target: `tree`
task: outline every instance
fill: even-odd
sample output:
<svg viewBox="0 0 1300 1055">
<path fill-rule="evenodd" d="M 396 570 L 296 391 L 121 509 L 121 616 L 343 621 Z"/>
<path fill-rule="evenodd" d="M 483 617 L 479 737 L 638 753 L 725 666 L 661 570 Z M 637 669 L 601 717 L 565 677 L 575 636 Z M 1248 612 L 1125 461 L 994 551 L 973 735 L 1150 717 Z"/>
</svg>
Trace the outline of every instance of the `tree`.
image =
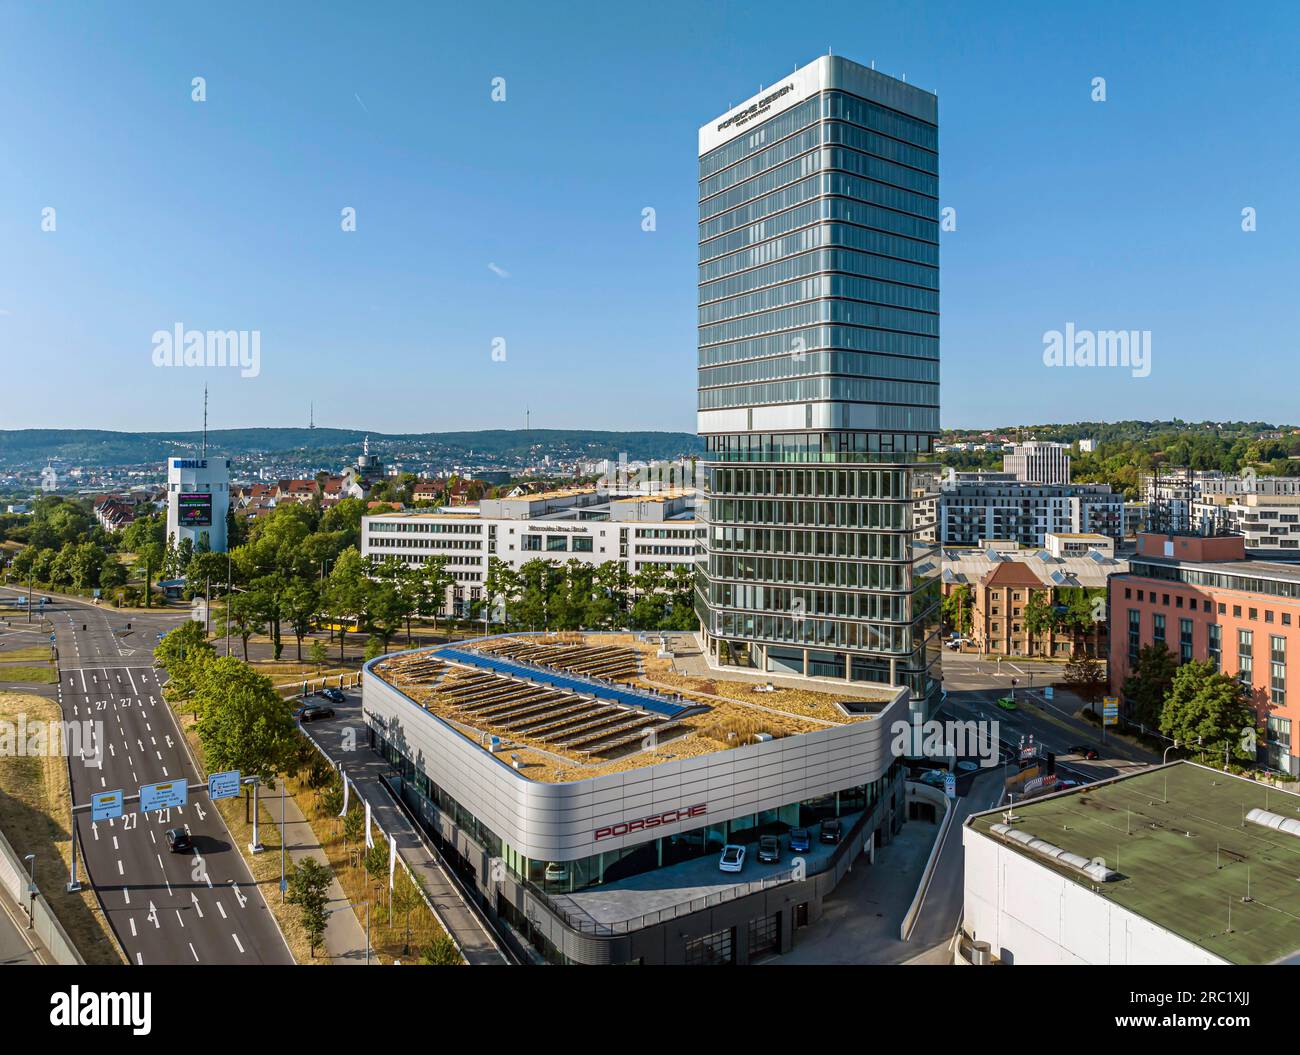
<svg viewBox="0 0 1300 1055">
<path fill-rule="evenodd" d="M 395 880 L 391 896 L 391 910 L 404 918 L 405 935 L 403 955 L 409 955 L 411 931 L 411 915 L 421 904 L 423 899 L 420 892 L 404 867 L 396 870 Z"/>
<path fill-rule="evenodd" d="M 438 966 L 461 965 L 463 961 L 454 944 L 448 936 L 440 933 L 425 950 L 421 958 L 421 964 Z"/>
<path fill-rule="evenodd" d="M 332 877 L 329 869 L 310 857 L 304 857 L 294 866 L 288 877 L 287 901 L 299 909 L 299 921 L 309 942 L 312 956 L 324 935 L 328 923 L 327 893 Z"/>
<path fill-rule="evenodd" d="M 309 661 L 317 667 L 318 673 L 324 666 L 328 659 L 327 651 L 323 642 L 318 639 L 313 641 L 309 649 Z"/>
<path fill-rule="evenodd" d="M 366 616 L 371 585 L 365 574 L 364 564 L 358 551 L 353 547 L 348 547 L 339 557 L 329 575 L 325 598 L 327 610 L 339 626 L 339 660 L 344 660 L 344 642 L 348 626 L 354 621 L 360 622 Z"/>
<path fill-rule="evenodd" d="M 969 584 L 960 584 L 942 601 L 942 616 L 945 623 L 951 630 L 964 636 L 970 632 L 972 617 L 972 591 Z"/>
<path fill-rule="evenodd" d="M 261 598 L 245 593 L 237 593 L 227 598 L 227 608 L 230 627 L 241 640 L 244 662 L 248 662 L 248 642 L 252 635 L 265 631 L 265 627 L 262 621 L 263 603 Z"/>
<path fill-rule="evenodd" d="M 363 809 L 354 803 L 343 818 L 343 832 L 344 844 L 349 853 L 350 860 L 355 864 L 356 860 L 357 850 L 364 841 L 365 815 Z"/>
<path fill-rule="evenodd" d="M 1255 762 L 1254 744 L 1258 718 L 1248 699 L 1248 691 L 1239 680 L 1217 670 L 1213 662 L 1192 660 L 1182 664 L 1174 675 L 1171 688 L 1164 702 L 1160 718 L 1160 730 L 1184 745 L 1198 744 L 1214 757 L 1222 757 L 1227 753 L 1241 762 Z"/>
<path fill-rule="evenodd" d="M 1064 680 L 1087 704 L 1094 705 L 1103 696 L 1107 687 L 1105 668 L 1101 661 L 1081 652 L 1070 657 L 1064 671 Z"/>
<path fill-rule="evenodd" d="M 1022 616 L 1025 627 L 1031 638 L 1055 629 L 1057 625 L 1057 618 L 1050 590 L 1031 589 Z"/>
<path fill-rule="evenodd" d="M 370 625 L 378 635 L 382 645 L 382 651 L 387 652 L 392 637 L 399 629 L 412 610 L 407 599 L 393 581 L 381 581 L 373 584 L 370 591 L 367 605 Z"/>
<path fill-rule="evenodd" d="M 294 581 L 284 590 L 281 601 L 284 616 L 289 622 L 295 638 L 297 661 L 302 662 L 302 640 L 311 631 L 315 617 L 320 609 L 320 591 L 313 579 Z"/>
<path fill-rule="evenodd" d="M 1176 663 L 1174 655 L 1162 643 L 1142 647 L 1131 674 L 1125 680 L 1122 687 L 1124 697 L 1132 712 L 1134 719 L 1145 726 L 1159 727 L 1165 698 L 1172 685 Z"/>
<path fill-rule="evenodd" d="M 440 555 L 432 558 L 419 567 L 415 575 L 416 583 L 415 588 L 419 598 L 417 611 L 420 616 L 432 615 L 436 629 L 438 613 L 447 605 L 448 592 L 455 586 L 455 578 L 448 569 L 449 558 Z M 489 557 L 489 579 L 490 581 L 492 561 L 502 564 L 497 558 Z M 489 582 L 487 591 L 490 592 L 491 586 Z"/>
<path fill-rule="evenodd" d="M 294 762 L 300 741 L 289 708 L 275 691 L 269 678 L 259 674 L 234 657 L 218 657 L 206 666 L 194 696 L 198 718 L 196 727 L 210 771 L 238 770 L 267 778 L 287 771 Z"/>
</svg>

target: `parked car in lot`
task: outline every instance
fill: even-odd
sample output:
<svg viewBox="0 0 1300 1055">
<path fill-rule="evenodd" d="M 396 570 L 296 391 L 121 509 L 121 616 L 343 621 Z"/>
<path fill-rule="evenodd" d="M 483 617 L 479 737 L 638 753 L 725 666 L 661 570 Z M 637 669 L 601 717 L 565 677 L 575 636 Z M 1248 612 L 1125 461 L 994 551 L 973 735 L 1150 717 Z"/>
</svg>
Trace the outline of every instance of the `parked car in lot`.
<svg viewBox="0 0 1300 1055">
<path fill-rule="evenodd" d="M 941 769 L 931 769 L 923 773 L 919 778 L 919 782 L 929 786 L 940 788 L 945 787 L 946 771 Z"/>
<path fill-rule="evenodd" d="M 1094 760 L 1099 758 L 1099 752 L 1097 748 L 1084 744 L 1071 746 L 1068 750 L 1068 753 L 1077 754 L 1088 760 Z"/>
<path fill-rule="evenodd" d="M 1012 696 L 1000 697 L 996 702 L 999 708 L 1009 711 L 1014 711 L 1018 709 L 1018 705 Z"/>
<path fill-rule="evenodd" d="M 822 821 L 820 829 L 820 842 L 825 843 L 836 844 L 842 839 L 842 823 L 840 819 L 836 818 L 831 818 Z"/>
<path fill-rule="evenodd" d="M 800 827 L 791 829 L 789 836 L 789 847 L 792 853 L 805 853 L 811 850 L 812 841 L 809 829 Z"/>
<path fill-rule="evenodd" d="M 762 835 L 759 840 L 757 858 L 760 863 L 780 863 L 780 846 L 779 839 L 774 835 Z"/>
<path fill-rule="evenodd" d="M 342 691 L 335 687 L 327 687 L 320 690 L 317 695 L 337 704 L 342 704 L 346 702 L 346 697 Z"/>
<path fill-rule="evenodd" d="M 165 841 L 170 852 L 177 853 L 188 853 L 193 851 L 193 844 L 189 834 L 185 829 L 175 828 L 165 831 Z"/>
<path fill-rule="evenodd" d="M 721 872 L 737 873 L 742 872 L 746 853 L 745 847 L 734 844 L 726 844 L 723 849 L 719 862 L 719 868 Z"/>
<path fill-rule="evenodd" d="M 311 704 L 300 707 L 294 711 L 294 717 L 304 724 L 316 720 L 329 719 L 335 717 L 335 711 L 330 707 L 320 705 Z"/>
</svg>

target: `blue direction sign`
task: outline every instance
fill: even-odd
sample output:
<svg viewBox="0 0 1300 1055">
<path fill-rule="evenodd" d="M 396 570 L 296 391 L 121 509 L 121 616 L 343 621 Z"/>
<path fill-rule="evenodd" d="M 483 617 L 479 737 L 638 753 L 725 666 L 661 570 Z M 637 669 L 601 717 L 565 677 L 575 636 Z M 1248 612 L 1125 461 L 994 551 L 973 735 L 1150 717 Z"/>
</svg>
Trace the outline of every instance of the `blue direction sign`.
<svg viewBox="0 0 1300 1055">
<path fill-rule="evenodd" d="M 91 802 L 91 815 L 92 821 L 96 822 L 120 817 L 123 813 L 123 790 L 117 790 L 92 795 Z"/>
<path fill-rule="evenodd" d="M 183 780 L 171 781 L 141 786 L 140 791 L 140 811 L 146 812 L 182 806 L 187 802 L 187 783 Z"/>
<path fill-rule="evenodd" d="M 957 797 L 956 788 L 956 774 L 950 771 L 945 773 L 944 784 L 944 789 L 946 797 L 954 799 Z"/>
<path fill-rule="evenodd" d="M 214 800 L 234 797 L 239 794 L 241 784 L 239 771 L 229 771 L 220 773 L 210 774 L 208 780 L 208 787 L 209 799 Z"/>
</svg>

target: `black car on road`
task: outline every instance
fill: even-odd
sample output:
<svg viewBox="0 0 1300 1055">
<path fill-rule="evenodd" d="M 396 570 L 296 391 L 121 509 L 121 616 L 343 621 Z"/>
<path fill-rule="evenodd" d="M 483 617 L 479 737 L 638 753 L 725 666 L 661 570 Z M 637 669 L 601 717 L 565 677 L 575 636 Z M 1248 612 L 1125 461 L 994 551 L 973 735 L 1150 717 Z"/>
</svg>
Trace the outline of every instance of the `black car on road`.
<svg viewBox="0 0 1300 1055">
<path fill-rule="evenodd" d="M 310 704 L 298 708 L 294 713 L 294 717 L 304 724 L 316 720 L 329 719 L 335 717 L 335 712 L 332 707 Z"/>
<path fill-rule="evenodd" d="M 820 841 L 824 843 L 836 844 L 842 839 L 842 822 L 837 818 L 832 818 L 822 821 L 820 832 Z"/>
<path fill-rule="evenodd" d="M 1090 760 L 1094 760 L 1099 758 L 1099 752 L 1097 748 L 1089 745 L 1082 744 L 1069 747 L 1069 753 L 1079 755 L 1085 759 Z"/>
<path fill-rule="evenodd" d="M 317 695 L 330 701 L 336 704 L 342 704 L 346 702 L 346 697 L 342 691 L 335 687 L 328 687 L 319 691 Z"/>
<path fill-rule="evenodd" d="M 189 833 L 185 829 L 175 828 L 165 831 L 165 841 L 170 852 L 177 853 L 188 853 L 193 851 L 194 847 Z"/>
<path fill-rule="evenodd" d="M 760 863 L 780 863 L 780 846 L 779 839 L 774 835 L 762 835 L 759 840 L 757 854 L 757 858 Z"/>
</svg>

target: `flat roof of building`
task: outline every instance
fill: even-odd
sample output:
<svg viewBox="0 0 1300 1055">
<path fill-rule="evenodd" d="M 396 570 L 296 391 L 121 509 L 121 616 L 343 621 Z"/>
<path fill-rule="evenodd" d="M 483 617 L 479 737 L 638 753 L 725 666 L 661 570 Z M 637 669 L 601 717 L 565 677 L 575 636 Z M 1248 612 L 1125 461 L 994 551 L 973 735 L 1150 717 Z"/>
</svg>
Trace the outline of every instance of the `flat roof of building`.
<svg viewBox="0 0 1300 1055">
<path fill-rule="evenodd" d="M 990 831 L 992 824 L 1005 822 L 1001 810 L 977 815 L 967 822 L 974 830 L 1230 962 L 1246 964 L 1273 963 L 1300 951 L 1300 838 L 1244 819 L 1254 807 L 1300 820 L 1300 795 L 1188 762 L 1178 762 L 1047 797 L 1016 803 L 1014 827 L 1087 859 L 1102 858 L 1121 878 L 1103 884 Z"/>
<path fill-rule="evenodd" d="M 858 683 L 843 698 L 824 691 L 765 686 L 754 682 L 676 673 L 671 659 L 658 656 L 659 643 L 631 633 L 573 633 L 508 635 L 394 654 L 375 662 L 372 672 L 486 751 L 493 736 L 501 742 L 496 755 L 508 764 L 517 759 L 521 775 L 536 781 L 562 783 L 721 751 L 755 741 L 758 735 L 780 738 L 871 719 L 894 699 L 900 689 L 881 687 L 876 700 Z M 845 698 L 858 705 L 851 713 L 837 705 Z"/>
</svg>

